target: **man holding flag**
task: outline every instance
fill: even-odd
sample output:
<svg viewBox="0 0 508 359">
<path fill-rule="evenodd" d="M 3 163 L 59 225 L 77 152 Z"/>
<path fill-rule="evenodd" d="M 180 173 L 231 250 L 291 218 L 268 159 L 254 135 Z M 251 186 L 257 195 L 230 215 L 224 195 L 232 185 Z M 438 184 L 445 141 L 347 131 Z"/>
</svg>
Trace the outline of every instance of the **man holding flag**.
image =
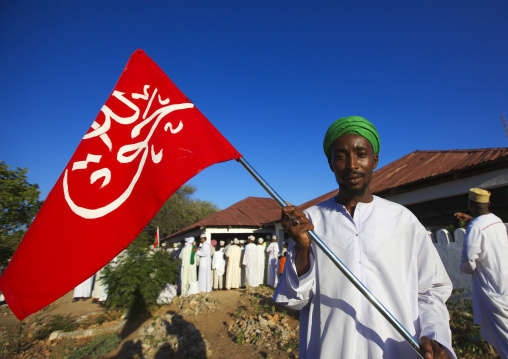
<svg viewBox="0 0 508 359">
<path fill-rule="evenodd" d="M 425 358 L 456 358 L 452 348 L 448 313 L 445 302 L 451 293 L 452 285 L 437 252 L 423 227 L 409 210 L 397 204 L 372 195 L 370 189 L 372 174 L 378 163 L 380 140 L 375 126 L 362 117 L 352 116 L 337 120 L 329 127 L 324 140 L 324 153 L 339 185 L 339 191 L 336 197 L 313 206 L 303 213 L 291 206 L 282 209 L 282 224 L 293 240 L 288 251 L 286 265 L 273 299 L 291 308 L 300 310 L 300 358 L 415 358 L 417 354 L 397 333 L 381 315 L 339 271 L 317 246 L 312 243 L 307 232 L 314 229 L 316 234 L 370 290 L 418 341 Z"/>
</svg>

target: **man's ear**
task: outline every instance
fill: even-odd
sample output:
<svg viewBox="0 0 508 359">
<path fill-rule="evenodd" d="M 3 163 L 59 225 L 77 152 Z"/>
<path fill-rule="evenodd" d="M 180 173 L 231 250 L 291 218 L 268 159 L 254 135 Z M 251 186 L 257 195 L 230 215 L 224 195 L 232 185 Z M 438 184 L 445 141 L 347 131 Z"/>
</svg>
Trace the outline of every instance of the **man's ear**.
<svg viewBox="0 0 508 359">
<path fill-rule="evenodd" d="M 377 167 L 378 163 L 379 156 L 378 154 L 374 154 L 374 164 L 373 169 L 375 169 Z"/>
</svg>

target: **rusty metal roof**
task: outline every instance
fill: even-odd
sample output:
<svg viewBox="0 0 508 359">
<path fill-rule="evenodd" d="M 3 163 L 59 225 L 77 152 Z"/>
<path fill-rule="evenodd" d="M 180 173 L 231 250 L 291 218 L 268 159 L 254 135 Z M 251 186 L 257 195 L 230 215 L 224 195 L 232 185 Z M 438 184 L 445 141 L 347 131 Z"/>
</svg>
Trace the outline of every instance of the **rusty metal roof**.
<svg viewBox="0 0 508 359">
<path fill-rule="evenodd" d="M 389 194 L 389 191 L 402 188 L 411 189 L 440 180 L 444 181 L 452 179 L 460 173 L 466 178 L 468 170 L 471 176 L 471 171 L 495 168 L 508 168 L 508 147 L 502 148 L 472 149 L 466 150 L 415 151 L 396 160 L 374 172 L 371 187 L 372 193 L 378 195 Z M 334 190 L 300 205 L 298 209 L 303 210 L 338 195 L 338 189 Z M 277 221 L 279 219 L 274 216 L 269 222 Z"/>
<path fill-rule="evenodd" d="M 272 218 L 276 215 L 280 216 L 280 207 L 272 198 L 248 197 L 245 199 L 236 203 L 225 209 L 187 227 L 165 238 L 166 239 L 202 227 L 261 227 L 268 219 Z"/>
<path fill-rule="evenodd" d="M 495 168 L 508 168 L 508 147 L 503 148 L 497 148 L 458 150 L 424 151 L 417 150 L 396 160 L 374 172 L 371 187 L 372 193 L 381 196 L 397 189 L 403 188 L 410 190 L 423 185 L 428 185 L 438 181 L 451 180 L 460 173 L 465 177 L 473 171 Z M 175 233 L 167 238 L 201 227 L 216 227 L 229 226 L 258 227 L 280 220 L 280 208 L 274 200 L 269 198 L 249 197 L 220 212 Z M 338 189 L 334 190 L 298 206 L 301 211 L 337 195 Z"/>
<path fill-rule="evenodd" d="M 452 175 L 486 167 L 491 167 L 497 165 L 502 165 L 507 169 L 508 153 L 508 148 L 488 148 L 486 149 L 452 150 L 436 151 L 415 151 L 393 162 L 374 172 L 371 188 L 372 193 L 378 194 L 388 190 L 397 188 L 417 185 L 428 180 L 435 181 L 441 178 Z"/>
</svg>

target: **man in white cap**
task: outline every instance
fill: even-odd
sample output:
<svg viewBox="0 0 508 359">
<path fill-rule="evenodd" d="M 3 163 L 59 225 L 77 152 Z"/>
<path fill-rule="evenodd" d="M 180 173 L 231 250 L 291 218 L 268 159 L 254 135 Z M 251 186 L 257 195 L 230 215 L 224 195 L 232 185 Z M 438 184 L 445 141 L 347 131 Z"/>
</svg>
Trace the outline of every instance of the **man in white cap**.
<svg viewBox="0 0 508 359">
<path fill-rule="evenodd" d="M 185 246 L 180 253 L 181 265 L 181 295 L 185 296 L 189 288 L 189 284 L 196 281 L 197 276 L 196 269 L 195 252 L 193 251 L 193 247 L 194 237 L 185 238 Z"/>
<path fill-rule="evenodd" d="M 278 276 L 277 272 L 278 266 L 278 261 L 279 247 L 277 242 L 277 238 L 274 234 L 271 238 L 272 241 L 266 250 L 268 257 L 267 281 L 268 286 L 276 287 L 278 283 Z"/>
<path fill-rule="evenodd" d="M 459 212 L 454 215 L 461 220 L 471 220 L 467 228 L 463 246 L 462 257 L 460 268 L 464 273 L 472 274 L 473 284 L 473 318 L 475 323 L 480 325 L 482 337 L 494 347 L 502 358 L 508 358 L 508 261 L 506 257 L 508 250 L 508 239 L 506 227 L 502 220 L 489 211 L 490 200 L 490 192 L 475 187 L 469 190 L 468 207 L 473 217 Z"/>
<path fill-rule="evenodd" d="M 265 249 L 266 249 L 263 243 L 263 239 L 262 238 L 258 238 L 257 250 L 258 254 L 259 270 L 259 275 L 258 277 L 259 281 L 259 285 L 263 285 L 265 283 L 264 279 L 265 275 L 265 259 L 266 261 Z"/>
<path fill-rule="evenodd" d="M 226 275 L 226 282 L 225 286 L 226 290 L 235 289 L 239 288 L 241 283 L 241 268 L 240 264 L 241 258 L 241 249 L 239 246 L 240 242 L 239 242 L 238 238 L 235 238 L 232 245 L 228 249 L 225 255 L 228 259 Z"/>
<path fill-rule="evenodd" d="M 225 268 L 224 249 L 225 241 L 220 241 L 218 246 L 217 246 L 216 250 L 213 255 L 212 264 L 212 285 L 213 289 L 219 289 L 219 290 L 223 288 L 223 283 L 224 281 L 223 276 L 225 272 Z"/>
<path fill-rule="evenodd" d="M 211 266 L 211 256 L 210 245 L 207 241 L 206 235 L 202 234 L 200 237 L 201 247 L 195 254 L 200 257 L 199 266 L 199 272 L 198 279 L 199 287 L 200 291 L 205 292 L 210 292 L 212 289 Z"/>
</svg>

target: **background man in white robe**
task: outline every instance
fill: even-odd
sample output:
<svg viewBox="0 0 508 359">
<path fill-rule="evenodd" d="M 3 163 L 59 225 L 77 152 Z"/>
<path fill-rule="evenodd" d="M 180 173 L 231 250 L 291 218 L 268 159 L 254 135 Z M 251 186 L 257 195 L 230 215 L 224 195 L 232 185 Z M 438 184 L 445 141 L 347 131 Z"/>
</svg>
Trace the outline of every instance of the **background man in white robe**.
<svg viewBox="0 0 508 359">
<path fill-rule="evenodd" d="M 74 302 L 80 299 L 86 299 L 91 297 L 94 283 L 95 279 L 95 274 L 80 284 L 76 287 L 75 288 L 73 294 L 73 302 Z"/>
<path fill-rule="evenodd" d="M 254 243 L 255 237 L 251 235 L 248 238 L 248 242 L 245 248 L 242 263 L 245 267 L 246 286 L 251 287 L 259 287 L 259 257 L 257 247 Z"/>
<path fill-rule="evenodd" d="M 300 309 L 300 358 L 419 358 L 415 351 L 377 310 L 346 278 L 327 256 L 310 241 L 307 231 L 312 229 L 356 276 L 418 341 L 426 358 L 456 358 L 451 343 L 448 312 L 445 303 L 451 292 L 452 285 L 438 254 L 425 229 L 413 214 L 403 206 L 372 195 L 370 189 L 372 174 L 378 163 L 379 137 L 374 126 L 363 118 L 355 116 L 337 120 L 331 125 L 326 134 L 323 147 L 339 187 L 338 196 L 310 208 L 305 212 L 310 219 L 295 207 L 284 207 L 282 211 L 282 225 L 292 238 L 284 271 L 274 297 L 276 301 L 294 309 Z M 304 169 L 304 164 L 297 164 L 298 168 Z"/>
<path fill-rule="evenodd" d="M 259 285 L 263 285 L 265 282 L 264 283 L 265 273 L 265 264 L 266 258 L 265 251 L 266 249 L 263 243 L 263 239 L 262 238 L 258 238 L 257 250 L 259 259 L 258 258 L 259 264 L 259 275 L 258 277 L 259 281 Z"/>
<path fill-rule="evenodd" d="M 224 257 L 224 248 L 225 242 L 220 240 L 219 245 L 220 245 L 216 250 L 213 255 L 212 262 L 212 289 L 222 289 L 224 280 L 223 276 L 225 272 L 225 265 L 226 263 Z"/>
<path fill-rule="evenodd" d="M 199 266 L 199 272 L 198 279 L 199 287 L 200 291 L 205 292 L 209 292 L 212 290 L 211 267 L 211 258 L 210 243 L 207 242 L 205 235 L 201 235 L 200 239 L 201 245 L 200 249 L 196 251 L 196 255 L 200 257 Z"/>
<path fill-rule="evenodd" d="M 506 258 L 508 253 L 508 238 L 505 225 L 501 219 L 490 212 L 489 208 L 490 202 L 490 192 L 476 188 L 472 188 L 469 193 L 468 206 L 474 217 L 461 213 L 456 213 L 455 216 L 461 220 L 472 220 L 468 225 L 463 246 L 462 259 L 460 267 L 462 271 L 468 274 L 472 274 L 473 284 L 473 318 L 475 323 L 480 325 L 482 337 L 492 345 L 503 359 L 508 358 L 508 262 Z"/>
<path fill-rule="evenodd" d="M 196 281 L 197 276 L 196 269 L 196 263 L 195 259 L 191 264 L 191 259 L 193 251 L 192 245 L 194 241 L 194 237 L 185 238 L 185 246 L 180 253 L 179 257 L 181 260 L 181 268 L 180 272 L 181 280 L 181 295 L 185 296 L 189 288 L 189 284 Z"/>
<path fill-rule="evenodd" d="M 225 255 L 228 259 L 226 277 L 226 281 L 225 286 L 226 290 L 235 289 L 239 288 L 241 283 L 241 267 L 240 263 L 241 257 L 242 252 L 239 246 L 239 241 L 236 237 L 233 242 L 230 246 L 225 253 Z"/>
<path fill-rule="evenodd" d="M 266 249 L 268 256 L 267 280 L 267 285 L 274 287 L 276 287 L 278 283 L 278 273 L 277 275 L 278 267 L 278 263 L 279 247 L 277 241 L 277 237 L 274 235 L 271 240 L 273 241 L 270 244 Z"/>
</svg>

